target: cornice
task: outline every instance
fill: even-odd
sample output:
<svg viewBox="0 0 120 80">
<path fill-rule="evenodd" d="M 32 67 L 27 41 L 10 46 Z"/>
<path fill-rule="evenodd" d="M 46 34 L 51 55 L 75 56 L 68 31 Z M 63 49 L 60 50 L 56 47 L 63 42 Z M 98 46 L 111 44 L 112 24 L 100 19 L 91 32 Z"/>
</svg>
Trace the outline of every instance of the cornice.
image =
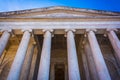
<svg viewBox="0 0 120 80">
<path fill-rule="evenodd" d="M 29 13 L 40 12 L 46 11 L 59 10 L 67 10 L 80 12 L 93 13 L 100 14 L 104 14 L 114 16 L 120 16 L 120 12 L 113 12 L 109 11 L 97 10 L 90 9 L 76 8 L 71 7 L 57 6 L 53 6 L 51 7 L 42 8 L 30 9 L 22 10 L 14 11 L 4 12 L 0 12 L 0 16 L 2 16 L 0 17 L 5 16 L 15 15 L 18 14 L 16 15 Z"/>
</svg>

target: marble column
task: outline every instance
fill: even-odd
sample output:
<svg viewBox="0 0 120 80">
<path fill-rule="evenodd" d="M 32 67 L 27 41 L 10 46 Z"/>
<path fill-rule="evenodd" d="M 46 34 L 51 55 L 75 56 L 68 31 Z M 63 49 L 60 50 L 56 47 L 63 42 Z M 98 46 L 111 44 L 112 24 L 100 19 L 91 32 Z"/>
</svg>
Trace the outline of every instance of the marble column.
<svg viewBox="0 0 120 80">
<path fill-rule="evenodd" d="M 67 45 L 68 59 L 68 70 L 69 80 L 80 80 L 80 76 L 78 62 L 77 55 L 75 43 L 74 37 L 74 33 L 72 32 L 75 30 L 66 30 L 67 34 L 66 36 L 67 38 Z"/>
<path fill-rule="evenodd" d="M 110 41 L 115 52 L 115 54 L 117 58 L 119 64 L 120 66 L 120 41 L 114 31 L 116 29 L 107 29 L 108 33 L 108 37 Z"/>
<path fill-rule="evenodd" d="M 18 49 L 15 57 L 11 67 L 10 71 L 8 75 L 7 80 L 19 80 L 20 76 L 20 74 L 22 67 L 25 57 L 28 46 L 31 34 L 30 35 L 30 31 L 26 30 L 26 32 L 25 30 L 21 41 Z"/>
<path fill-rule="evenodd" d="M 86 40 L 84 44 L 84 48 L 87 61 L 88 61 L 88 65 L 90 73 L 91 80 L 99 80 L 96 69 L 94 60 L 92 54 L 92 52 L 90 46 L 88 42 L 88 40 Z"/>
<path fill-rule="evenodd" d="M 49 80 L 49 76 L 50 66 L 50 60 L 51 46 L 51 41 L 52 33 L 51 35 L 52 29 L 51 31 L 49 30 L 45 30 L 44 33 L 44 38 L 42 50 L 41 55 L 39 67 L 38 75 L 37 80 Z"/>
<path fill-rule="evenodd" d="M 11 29 L 10 31 L 6 30 L 5 30 L 2 35 L 0 39 L 0 58 L 7 44 L 10 37 L 10 35 Z"/>
<path fill-rule="evenodd" d="M 29 45 L 25 59 L 24 63 L 21 74 L 20 80 L 28 80 L 30 70 L 31 66 L 32 59 L 34 51 L 35 46 L 35 42 L 33 42 L 31 41 L 30 45 Z M 26 72 L 26 73 L 25 74 L 25 72 Z"/>
<path fill-rule="evenodd" d="M 96 68 L 98 74 L 99 80 L 111 80 L 108 70 L 103 57 L 102 54 L 102 52 L 101 51 L 98 43 L 95 35 L 93 31 L 91 30 L 89 30 L 87 34 L 88 36 L 88 41 L 89 41 L 92 53 L 95 64 Z"/>
<path fill-rule="evenodd" d="M 86 80 L 91 80 L 89 72 L 88 64 L 86 56 L 84 51 L 81 51 L 83 64 L 84 69 L 85 73 Z"/>
<path fill-rule="evenodd" d="M 36 74 L 34 74 L 36 70 L 35 71 L 36 67 L 36 62 L 38 60 L 37 57 L 41 50 L 39 48 L 38 50 L 38 45 L 39 45 L 37 41 L 36 40 L 36 45 L 35 46 L 33 55 L 31 64 L 30 69 L 29 75 L 27 80 L 34 80 L 34 75 Z M 38 66 L 37 66 L 37 68 L 40 67 Z M 34 38 L 35 38 L 35 37 L 34 36 Z M 37 77 L 36 78 L 37 80 Z M 37 69 L 37 70 L 38 70 L 38 69 Z"/>
</svg>

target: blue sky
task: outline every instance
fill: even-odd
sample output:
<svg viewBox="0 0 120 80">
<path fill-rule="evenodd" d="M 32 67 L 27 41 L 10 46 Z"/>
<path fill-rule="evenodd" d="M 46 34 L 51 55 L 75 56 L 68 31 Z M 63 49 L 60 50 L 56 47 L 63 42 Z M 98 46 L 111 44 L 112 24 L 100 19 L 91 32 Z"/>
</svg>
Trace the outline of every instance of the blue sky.
<svg viewBox="0 0 120 80">
<path fill-rule="evenodd" d="M 53 6 L 66 6 L 73 7 L 82 8 L 95 9 L 100 10 L 115 11 L 120 12 L 120 0 L 0 0 L 0 12 L 10 11 L 19 10 L 29 9 L 36 8 L 46 7 Z"/>
</svg>

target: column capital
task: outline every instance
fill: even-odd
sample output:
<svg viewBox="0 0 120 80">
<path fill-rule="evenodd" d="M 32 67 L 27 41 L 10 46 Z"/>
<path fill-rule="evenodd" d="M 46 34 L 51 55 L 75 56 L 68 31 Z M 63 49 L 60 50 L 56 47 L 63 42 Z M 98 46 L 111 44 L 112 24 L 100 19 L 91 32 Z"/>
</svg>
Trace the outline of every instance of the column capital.
<svg viewBox="0 0 120 80">
<path fill-rule="evenodd" d="M 24 33 L 26 31 L 30 32 L 31 34 L 33 30 L 31 29 L 22 29 L 21 31 Z"/>
<path fill-rule="evenodd" d="M 94 29 L 86 29 L 86 32 L 90 32 L 91 31 L 96 32 L 98 30 Z"/>
<path fill-rule="evenodd" d="M 15 35 L 12 29 L 1 29 L 0 31 L 1 33 L 8 32 L 13 38 Z"/>
<path fill-rule="evenodd" d="M 42 31 L 45 33 L 47 31 L 51 32 L 51 33 L 55 30 L 51 29 L 43 29 Z"/>
<path fill-rule="evenodd" d="M 21 30 L 23 33 L 27 31 L 32 35 L 30 36 L 34 37 L 33 30 L 31 29 L 23 29 Z"/>
<path fill-rule="evenodd" d="M 74 34 L 76 30 L 74 29 L 65 29 L 65 35 L 63 36 L 67 37 L 66 34 L 67 36 L 67 32 L 72 31 Z"/>
<path fill-rule="evenodd" d="M 97 30 L 93 28 L 94 29 L 86 29 L 84 33 L 84 36 L 85 38 L 89 36 L 87 35 L 91 30 L 93 32 L 97 32 Z"/>
<path fill-rule="evenodd" d="M 115 32 L 119 31 L 115 28 L 107 28 L 106 31 L 108 32 L 113 31 L 117 31 Z"/>
<path fill-rule="evenodd" d="M 104 34 L 104 37 L 107 37 L 108 36 L 108 32 L 109 34 L 112 30 L 113 31 L 117 32 L 118 30 L 115 28 L 107 28 Z"/>
<path fill-rule="evenodd" d="M 1 29 L 0 32 L 2 32 L 2 33 L 6 31 L 10 33 L 12 32 L 12 29 Z"/>
<path fill-rule="evenodd" d="M 70 31 L 75 32 L 77 30 L 73 29 L 65 29 L 66 34 L 69 30 Z"/>
<path fill-rule="evenodd" d="M 51 29 L 44 29 L 42 30 L 45 35 L 45 32 L 49 31 L 52 35 L 53 38 L 54 36 L 53 31 L 55 30 Z"/>
</svg>

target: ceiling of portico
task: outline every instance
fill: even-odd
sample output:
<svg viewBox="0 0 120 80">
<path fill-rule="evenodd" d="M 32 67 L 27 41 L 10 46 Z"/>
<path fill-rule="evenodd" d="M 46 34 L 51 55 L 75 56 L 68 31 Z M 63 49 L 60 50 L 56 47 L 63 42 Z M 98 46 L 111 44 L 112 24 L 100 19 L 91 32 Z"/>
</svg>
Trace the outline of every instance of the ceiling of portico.
<svg viewBox="0 0 120 80">
<path fill-rule="evenodd" d="M 56 7 L 40 8 L 36 9 L 22 10 L 18 11 L 4 12 L 0 13 L 0 17 L 13 18 L 82 18 L 91 17 L 89 18 L 94 17 L 98 17 L 113 16 L 120 16 L 120 13 L 114 12 L 100 11 L 96 10 L 84 9 L 78 8 L 64 7 L 58 6 Z"/>
</svg>

